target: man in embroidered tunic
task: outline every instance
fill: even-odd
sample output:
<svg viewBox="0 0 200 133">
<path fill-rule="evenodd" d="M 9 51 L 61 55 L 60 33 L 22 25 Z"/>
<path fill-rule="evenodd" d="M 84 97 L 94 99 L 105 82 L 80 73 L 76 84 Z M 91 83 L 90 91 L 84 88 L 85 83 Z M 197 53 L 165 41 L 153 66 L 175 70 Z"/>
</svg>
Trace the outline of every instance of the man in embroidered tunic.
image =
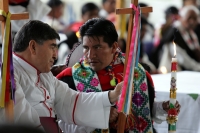
<svg viewBox="0 0 200 133">
<path fill-rule="evenodd" d="M 80 33 L 82 42 L 84 57 L 81 61 L 77 63 L 71 68 L 67 68 L 60 73 L 57 78 L 69 84 L 70 88 L 71 88 L 80 92 L 98 92 L 102 91 L 111 90 L 115 87 L 116 83 L 123 81 L 124 55 L 118 50 L 118 46 L 117 42 L 118 36 L 115 28 L 112 22 L 104 19 L 95 18 L 88 21 L 80 28 Z M 126 124 L 126 131 L 132 131 L 135 133 L 143 132 L 145 133 L 149 132 L 153 132 L 152 123 L 152 119 L 159 123 L 163 122 L 159 118 L 159 116 L 162 116 L 167 113 L 168 107 L 168 102 L 154 102 L 154 92 L 153 83 L 151 77 L 149 73 L 145 71 L 140 64 L 139 67 L 135 69 L 135 76 L 134 74 L 135 84 L 134 93 L 132 99 L 132 114 L 128 116 L 128 121 Z M 110 132 L 116 132 L 115 127 L 116 129 L 116 122 L 118 115 L 116 108 L 112 107 L 110 115 Z M 96 129 L 94 132 L 105 132 L 105 130 Z M 177 109 L 179 112 L 180 106 L 177 102 Z M 63 122 L 60 123 L 63 125 Z"/>
<path fill-rule="evenodd" d="M 14 123 L 19 124 L 26 125 L 30 125 L 36 128 L 37 127 L 44 128 L 47 133 L 57 133 L 58 130 L 55 123 L 55 114 L 67 124 L 76 124 L 90 127 L 99 128 L 108 128 L 109 115 L 111 103 L 115 103 L 117 99 L 120 94 L 121 84 L 118 85 L 115 90 L 107 92 L 97 93 L 82 93 L 71 90 L 67 84 L 55 78 L 50 71 L 54 61 L 57 57 L 57 50 L 56 39 L 59 39 L 59 37 L 55 30 L 50 27 L 49 25 L 37 20 L 30 21 L 16 34 L 14 42 L 14 52 L 13 56 L 14 68 L 14 75 L 16 86 L 15 98 L 14 113 Z M 6 116 L 5 109 L 0 109 L 0 124 L 5 124 L 8 122 Z M 72 132 L 70 131 L 64 131 L 67 132 Z"/>
</svg>

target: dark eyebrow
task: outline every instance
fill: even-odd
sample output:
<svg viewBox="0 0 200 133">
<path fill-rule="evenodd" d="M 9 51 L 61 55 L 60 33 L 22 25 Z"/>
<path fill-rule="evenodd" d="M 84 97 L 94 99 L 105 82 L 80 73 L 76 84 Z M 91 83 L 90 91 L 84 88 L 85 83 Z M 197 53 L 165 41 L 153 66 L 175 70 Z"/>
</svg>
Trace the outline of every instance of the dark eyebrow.
<svg viewBox="0 0 200 133">
<path fill-rule="evenodd" d="M 103 46 L 100 44 L 96 44 L 92 47 Z"/>
<path fill-rule="evenodd" d="M 53 43 L 49 45 L 52 46 L 57 47 L 57 44 Z"/>
<path fill-rule="evenodd" d="M 85 48 L 89 47 L 84 45 L 81 47 Z"/>
</svg>

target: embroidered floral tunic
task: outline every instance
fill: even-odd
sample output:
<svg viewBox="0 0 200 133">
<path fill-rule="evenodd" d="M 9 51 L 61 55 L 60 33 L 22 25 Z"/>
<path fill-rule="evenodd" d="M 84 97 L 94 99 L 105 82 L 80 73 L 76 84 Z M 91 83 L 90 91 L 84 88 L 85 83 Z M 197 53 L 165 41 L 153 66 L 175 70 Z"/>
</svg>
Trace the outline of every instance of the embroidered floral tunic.
<svg viewBox="0 0 200 133">
<path fill-rule="evenodd" d="M 132 107 L 135 112 L 139 113 L 138 115 L 137 113 L 138 119 L 136 120 L 140 121 L 140 124 L 135 124 L 135 128 L 129 131 L 132 132 L 137 133 L 142 132 L 146 133 L 153 132 L 152 129 L 152 122 L 150 116 L 150 111 L 152 116 L 152 117 L 157 123 L 161 123 L 163 121 L 159 119 L 158 120 L 159 116 L 162 116 L 167 113 L 162 109 L 162 102 L 154 102 L 154 95 L 153 82 L 149 74 L 145 72 L 141 65 L 139 65 L 140 67 L 135 69 L 135 82 L 137 82 L 133 85 L 137 87 L 135 88 L 134 89 L 134 94 L 132 98 Z M 97 92 L 101 91 L 110 90 L 114 88 L 115 87 L 111 86 L 110 81 L 113 77 L 110 77 L 109 73 L 106 68 L 97 72 L 94 72 L 85 61 L 81 61 L 83 62 L 77 63 L 71 68 L 67 68 L 56 77 L 69 84 L 69 86 L 75 90 L 87 92 Z M 119 55 L 119 58 L 117 59 L 112 67 L 112 71 L 113 71 L 115 77 L 118 81 L 119 82 L 123 80 L 123 70 L 124 66 L 122 62 L 123 55 Z M 146 79 L 147 79 L 149 83 L 147 83 Z M 146 74 L 147 74 L 147 78 L 146 78 Z M 150 103 L 149 101 L 150 98 Z"/>
</svg>

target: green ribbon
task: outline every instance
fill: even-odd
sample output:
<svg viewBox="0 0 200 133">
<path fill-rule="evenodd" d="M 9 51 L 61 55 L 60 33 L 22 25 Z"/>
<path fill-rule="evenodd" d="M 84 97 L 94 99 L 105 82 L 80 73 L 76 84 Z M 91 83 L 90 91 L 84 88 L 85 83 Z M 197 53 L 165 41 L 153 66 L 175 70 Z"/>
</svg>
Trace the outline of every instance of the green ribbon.
<svg viewBox="0 0 200 133">
<path fill-rule="evenodd" d="M 5 105 L 5 99 L 6 83 L 6 77 L 8 56 L 8 46 L 10 31 L 10 20 L 11 14 L 10 12 L 6 13 L 5 11 L 1 10 L 0 11 L 0 15 L 4 16 L 6 19 L 6 23 L 4 32 L 3 43 L 3 49 L 4 47 L 3 51 L 5 52 L 2 53 L 3 57 L 3 62 L 2 77 L 1 93 L 0 96 L 0 107 L 4 107 Z"/>
</svg>

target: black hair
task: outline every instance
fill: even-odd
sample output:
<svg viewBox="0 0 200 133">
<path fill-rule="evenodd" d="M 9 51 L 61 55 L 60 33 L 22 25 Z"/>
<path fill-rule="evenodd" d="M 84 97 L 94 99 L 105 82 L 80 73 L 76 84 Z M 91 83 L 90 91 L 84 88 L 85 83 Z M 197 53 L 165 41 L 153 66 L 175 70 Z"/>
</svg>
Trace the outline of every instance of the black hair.
<svg viewBox="0 0 200 133">
<path fill-rule="evenodd" d="M 139 3 L 138 5 L 141 7 L 147 7 L 148 5 L 144 3 Z"/>
<path fill-rule="evenodd" d="M 73 31 L 70 31 L 66 32 L 67 39 L 64 41 L 63 42 L 67 44 L 70 49 L 72 49 L 74 45 L 74 44 L 78 42 L 78 38 L 75 32 Z"/>
<path fill-rule="evenodd" d="M 91 19 L 84 23 L 80 28 L 80 34 L 82 39 L 84 36 L 99 37 L 103 37 L 104 42 L 108 43 L 110 48 L 113 44 L 113 43 L 118 41 L 118 35 L 114 25 L 112 22 L 103 18 L 95 18 Z"/>
<path fill-rule="evenodd" d="M 41 44 L 45 41 L 49 40 L 58 39 L 60 40 L 60 38 L 57 32 L 47 24 L 42 22 L 38 20 L 31 20 L 23 26 L 18 32 L 15 36 L 14 41 L 14 46 L 13 51 L 16 52 L 23 52 L 28 47 L 29 43 L 31 40 L 35 40 L 37 43 Z"/>
<path fill-rule="evenodd" d="M 83 15 L 87 12 L 94 11 L 95 10 L 99 10 L 98 6 L 95 4 L 91 2 L 87 3 L 82 6 L 81 13 Z"/>
<path fill-rule="evenodd" d="M 102 4 L 103 4 L 108 0 L 102 0 Z"/>
<path fill-rule="evenodd" d="M 167 16 L 173 14 L 178 14 L 179 11 L 177 7 L 173 6 L 168 7 L 165 11 L 165 15 Z"/>
<path fill-rule="evenodd" d="M 9 1 L 9 5 L 14 6 L 20 6 L 18 5 L 25 7 L 23 8 L 27 8 L 28 4 L 29 6 L 29 1 L 31 0 L 28 0 L 18 3 L 17 4 L 11 1 Z"/>
<path fill-rule="evenodd" d="M 47 3 L 47 5 L 51 7 L 51 8 L 56 7 L 64 4 L 63 3 L 61 0 L 49 0 Z"/>
<path fill-rule="evenodd" d="M 141 17 L 141 27 L 143 25 L 147 25 L 148 23 L 149 22 L 145 19 L 147 18 Z"/>
</svg>

